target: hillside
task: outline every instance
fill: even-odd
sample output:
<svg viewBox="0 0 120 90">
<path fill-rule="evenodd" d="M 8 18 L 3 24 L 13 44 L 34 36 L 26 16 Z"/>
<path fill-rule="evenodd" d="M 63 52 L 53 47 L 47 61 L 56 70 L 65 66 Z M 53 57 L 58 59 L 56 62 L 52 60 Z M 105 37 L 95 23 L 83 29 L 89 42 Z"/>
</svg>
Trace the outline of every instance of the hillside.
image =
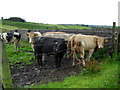
<svg viewBox="0 0 120 90">
<path fill-rule="evenodd" d="M 3 20 L 1 25 L 0 26 L 0 27 L 3 31 L 4 32 L 11 30 L 20 29 L 35 29 L 33 30 L 38 29 L 40 29 L 45 30 L 43 29 L 47 30 L 46 29 L 50 30 L 55 29 L 90 29 L 90 28 L 78 25 L 65 25 L 51 24 L 36 23 L 30 22 L 17 22 L 11 21 Z"/>
</svg>

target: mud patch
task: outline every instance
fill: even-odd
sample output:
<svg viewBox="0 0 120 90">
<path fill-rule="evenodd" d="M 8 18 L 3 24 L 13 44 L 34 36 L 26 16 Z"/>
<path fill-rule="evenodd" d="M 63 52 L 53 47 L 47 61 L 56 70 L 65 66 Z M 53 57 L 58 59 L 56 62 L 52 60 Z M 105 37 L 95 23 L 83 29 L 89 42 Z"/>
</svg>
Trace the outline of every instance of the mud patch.
<svg viewBox="0 0 120 90">
<path fill-rule="evenodd" d="M 53 56 L 50 56 L 46 58 L 44 63 L 42 67 L 37 64 L 27 65 L 23 62 L 19 64 L 14 65 L 14 66 L 11 71 L 12 73 L 14 87 L 18 88 L 19 87 L 28 85 L 33 84 L 43 84 L 41 83 L 47 84 L 49 82 L 63 81 L 66 77 L 68 77 L 72 75 L 77 75 L 81 72 L 81 68 L 80 70 L 81 66 L 79 65 L 78 65 L 75 67 L 72 66 L 72 60 L 71 60 L 64 58 L 63 58 L 61 62 L 61 66 L 60 70 L 56 69 L 55 66 L 55 61 Z M 25 67 L 26 68 L 21 68 L 21 69 L 17 66 L 21 66 L 20 65 Z"/>
</svg>

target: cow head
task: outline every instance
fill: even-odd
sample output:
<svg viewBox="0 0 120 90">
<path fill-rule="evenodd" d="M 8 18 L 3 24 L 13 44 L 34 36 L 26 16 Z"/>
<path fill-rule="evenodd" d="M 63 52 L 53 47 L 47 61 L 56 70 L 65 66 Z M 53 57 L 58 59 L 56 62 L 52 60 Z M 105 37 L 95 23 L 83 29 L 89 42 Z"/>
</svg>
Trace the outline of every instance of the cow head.
<svg viewBox="0 0 120 90">
<path fill-rule="evenodd" d="M 36 37 L 42 35 L 37 33 L 31 32 L 27 32 L 26 35 L 29 39 L 29 43 L 32 44 L 33 43 L 33 39 Z"/>
<path fill-rule="evenodd" d="M 104 48 L 104 42 L 108 42 L 108 39 L 105 37 L 97 37 L 95 38 L 97 41 L 98 48 Z"/>
</svg>

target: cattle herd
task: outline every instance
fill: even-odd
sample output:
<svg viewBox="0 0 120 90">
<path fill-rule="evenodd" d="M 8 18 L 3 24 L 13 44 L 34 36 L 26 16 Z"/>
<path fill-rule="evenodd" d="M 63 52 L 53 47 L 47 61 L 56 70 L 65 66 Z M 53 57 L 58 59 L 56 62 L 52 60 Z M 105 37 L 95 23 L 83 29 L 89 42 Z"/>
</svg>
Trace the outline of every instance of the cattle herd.
<svg viewBox="0 0 120 90">
<path fill-rule="evenodd" d="M 71 65 L 75 66 L 75 60 L 79 61 L 78 62 L 78 64 L 82 64 L 84 68 L 85 66 L 85 62 L 90 60 L 91 57 L 95 49 L 99 48 L 103 48 L 104 46 L 104 42 L 106 42 L 109 40 L 105 37 L 104 37 L 93 35 L 84 35 L 80 33 L 78 34 L 62 32 L 46 32 L 42 34 L 39 32 L 31 32 L 29 29 L 26 33 L 26 37 L 28 37 L 29 43 L 30 43 L 35 56 L 35 58 L 40 66 L 42 66 L 42 61 L 43 63 L 45 54 L 50 55 L 54 55 L 55 58 L 56 68 L 60 69 L 60 63 L 62 59 L 66 52 L 68 54 L 66 55 L 71 55 L 71 59 L 73 60 L 73 64 Z M 1 33 L 0 35 L 0 39 L 6 43 L 14 43 L 14 50 L 15 52 L 19 51 L 20 46 L 20 42 L 21 34 L 17 32 L 17 30 L 16 29 L 13 33 L 11 32 L 5 33 Z M 85 52 L 87 51 L 89 52 L 87 58 L 85 58 Z M 78 54 L 82 57 L 80 58 L 78 58 L 77 54 Z"/>
</svg>

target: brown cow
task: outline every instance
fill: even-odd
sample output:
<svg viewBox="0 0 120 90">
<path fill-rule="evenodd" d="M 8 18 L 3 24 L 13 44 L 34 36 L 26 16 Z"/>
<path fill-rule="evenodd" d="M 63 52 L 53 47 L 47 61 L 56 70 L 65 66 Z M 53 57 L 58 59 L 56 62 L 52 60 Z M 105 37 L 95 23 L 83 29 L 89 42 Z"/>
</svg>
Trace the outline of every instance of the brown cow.
<svg viewBox="0 0 120 90">
<path fill-rule="evenodd" d="M 69 48 L 71 48 L 71 52 L 73 56 L 73 67 L 75 65 L 75 61 L 74 63 L 75 57 L 78 61 L 79 59 L 77 57 L 76 53 L 79 53 L 82 59 L 82 63 L 85 68 L 85 62 L 84 58 L 85 54 L 85 51 L 88 51 L 89 52 L 87 57 L 86 60 L 90 60 L 91 57 L 94 51 L 94 50 L 98 45 L 98 48 L 103 48 L 104 46 L 104 42 L 105 42 L 109 41 L 105 39 L 107 38 L 93 35 L 86 35 L 76 34 L 78 35 L 73 35 L 68 42 Z"/>
</svg>

